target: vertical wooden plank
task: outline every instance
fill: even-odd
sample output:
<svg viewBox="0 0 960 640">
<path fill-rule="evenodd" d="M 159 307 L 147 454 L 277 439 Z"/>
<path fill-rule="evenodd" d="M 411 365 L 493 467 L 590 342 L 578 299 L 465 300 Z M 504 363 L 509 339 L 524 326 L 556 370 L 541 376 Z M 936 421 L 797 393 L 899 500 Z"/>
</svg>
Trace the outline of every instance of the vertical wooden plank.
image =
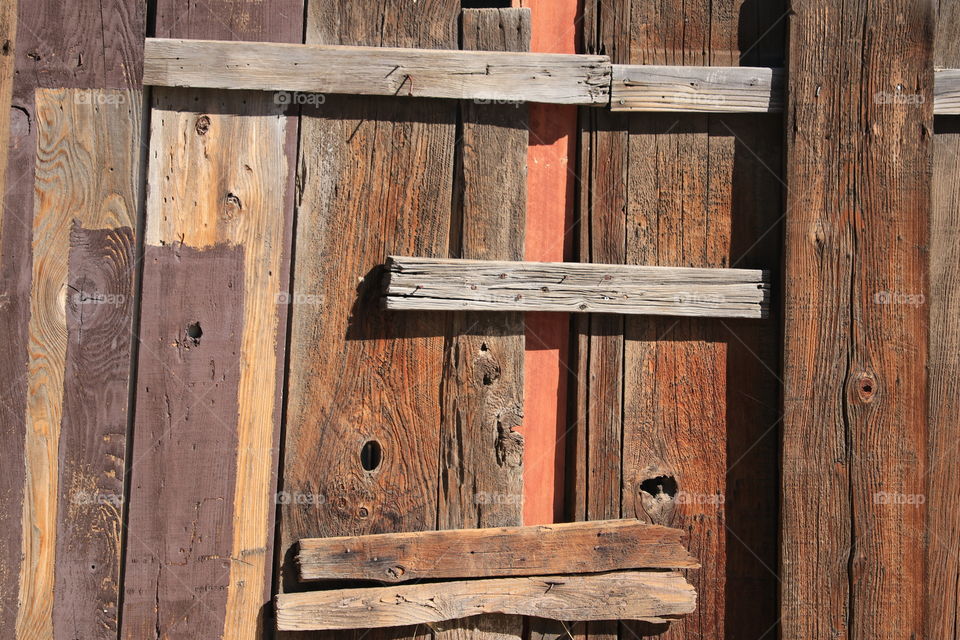
<svg viewBox="0 0 960 640">
<path fill-rule="evenodd" d="M 443 403 L 440 432 L 440 481 L 438 526 L 442 529 L 522 525 L 523 515 L 523 438 L 516 430 L 524 416 L 523 390 L 524 314 L 453 313 L 442 388 Z M 461 165 L 459 169 L 460 235 L 453 253 L 467 259 L 523 259 L 528 142 L 527 105 L 462 102 Z M 530 42 L 530 13 L 527 9 L 465 9 L 462 16 L 462 48 L 471 50 L 528 51 Z M 475 616 L 438 625 L 437 637 L 452 640 L 456 638 L 519 639 L 524 631 L 521 616 Z"/>
<path fill-rule="evenodd" d="M 10 131 L 13 93 L 14 64 L 15 60 L 14 53 L 16 46 L 17 12 L 18 0 L 1 0 L 0 5 L 0 193 L 6 193 L 6 173 L 8 158 L 8 148 L 11 140 Z M 4 216 L 0 214 L 0 247 L 2 247 L 3 225 Z"/>
<path fill-rule="evenodd" d="M 525 318 L 526 347 L 525 362 L 525 416 L 522 430 L 530 452 L 524 465 L 524 524 L 551 523 L 563 518 L 564 487 L 570 327 L 570 316 L 558 314 L 526 313 Z M 532 261 L 561 261 L 573 259 L 572 227 L 576 178 L 573 168 L 576 156 L 577 108 L 567 105 L 534 104 L 529 104 L 528 205 L 524 259 Z M 577 0 L 513 0 L 513 5 L 531 10 L 531 50 L 536 52 L 576 53 L 579 9 Z"/>
<path fill-rule="evenodd" d="M 583 319 L 578 329 L 576 482 L 572 483 L 577 518 L 592 518 L 613 509 L 609 516 L 634 517 L 687 529 L 689 546 L 704 566 L 688 576 L 698 588 L 698 613 L 672 624 L 668 630 L 630 624 L 620 634 L 677 638 L 759 637 L 773 631 L 777 617 L 776 537 L 777 533 L 776 450 L 778 385 L 778 321 L 748 322 L 638 318 L 599 318 Z M 679 114 L 638 114 L 622 117 L 583 111 L 581 170 L 585 184 L 580 206 L 580 260 L 673 266 L 773 268 L 779 263 L 780 176 L 777 115 L 748 118 Z M 586 51 L 610 53 L 615 63 L 699 65 L 774 64 L 783 51 L 782 29 L 778 25 L 787 7 L 761 9 L 749 1 L 676 3 L 635 0 L 618 4 L 587 3 L 583 12 Z M 591 625 L 589 635 L 613 635 L 617 628 Z"/>
<path fill-rule="evenodd" d="M 790 55 L 787 106 L 787 203 L 785 281 L 784 422 L 782 497 L 782 638 L 880 638 L 939 637 L 924 625 L 926 424 L 928 321 L 922 298 L 927 295 L 927 251 L 931 206 L 933 4 L 904 1 L 882 3 L 821 1 L 794 3 L 790 26 Z M 835 51 L 828 60 L 819 52 Z"/>
<path fill-rule="evenodd" d="M 221 459 L 218 478 L 205 482 L 209 470 L 200 465 L 184 470 L 184 479 L 202 488 L 199 503 L 220 512 L 205 514 L 203 540 L 180 537 L 199 514 L 186 494 L 177 498 L 177 488 L 167 480 L 168 470 L 159 463 L 185 441 L 205 442 L 207 425 L 193 418 L 192 427 L 184 424 L 197 401 L 195 395 L 171 394 L 173 425 L 162 431 L 163 414 L 144 414 L 143 430 L 156 436 L 135 444 L 139 468 L 132 473 L 138 490 L 131 506 L 131 550 L 135 536 L 156 541 L 153 550 L 140 545 L 138 558 L 131 553 L 124 637 L 137 637 L 138 630 L 156 628 L 175 636 L 191 632 L 176 612 L 196 618 L 211 637 L 260 637 L 271 615 L 272 549 L 287 313 L 292 300 L 288 293 L 293 217 L 293 192 L 297 123 L 296 112 L 288 113 L 285 99 L 266 93 L 157 90 L 153 100 L 146 241 L 148 249 L 175 247 L 209 253 L 224 247 L 239 250 L 243 257 L 243 273 L 232 281 L 242 299 L 223 322 L 238 322 L 239 348 L 210 340 L 201 351 L 223 376 L 216 391 L 238 399 L 235 404 L 223 401 L 210 415 L 223 436 L 209 444 Z M 204 3 L 160 0 L 156 8 L 157 36 L 286 42 L 302 42 L 303 0 L 273 2 L 216 0 Z M 141 356 L 141 367 L 158 358 L 189 388 L 206 385 L 210 373 L 174 358 L 175 353 L 162 351 Z M 157 317 L 144 306 L 148 330 L 170 335 L 184 319 Z M 223 275 L 197 267 L 194 289 L 207 290 L 223 285 Z M 162 291 L 160 307 L 188 311 L 173 289 Z M 152 513 L 162 504 L 170 521 L 156 521 Z M 145 265 L 147 271 L 168 268 L 162 260 Z M 134 563 L 148 564 L 148 571 L 133 571 Z M 141 383 L 137 393 L 146 394 L 147 383 Z M 165 590 L 156 592 L 161 577 Z"/>
<path fill-rule="evenodd" d="M 118 90 L 41 90 L 36 91 L 37 138 L 36 185 L 30 302 L 28 387 L 24 455 L 25 478 L 22 516 L 24 569 L 20 575 L 16 637 L 108 637 L 116 632 L 119 583 L 123 465 L 125 455 L 136 218 L 139 188 L 140 91 Z"/>
<path fill-rule="evenodd" d="M 436 315 L 388 313 L 380 309 L 381 266 L 389 253 L 438 257 L 449 255 L 457 103 L 441 101 L 326 96 L 323 104 L 305 111 L 301 126 L 300 189 L 294 295 L 322 297 L 323 305 L 293 307 L 282 490 L 291 501 L 281 506 L 280 549 L 285 591 L 297 589 L 292 553 L 299 537 L 433 529 L 437 524 L 441 403 L 438 394 L 443 378 L 445 319 Z M 459 2 L 452 0 L 410 3 L 321 0 L 308 5 L 307 43 L 457 48 Z M 425 630 L 401 629 L 376 632 L 375 637 L 409 637 Z"/>
<path fill-rule="evenodd" d="M 289 202 L 288 127 L 292 124 L 272 94 L 175 90 L 154 92 L 145 241 L 148 251 L 175 250 L 172 257 L 145 262 L 145 282 L 159 285 L 145 310 L 138 396 L 146 399 L 138 416 L 134 451 L 124 637 L 137 638 L 146 629 L 158 628 L 172 637 L 191 633 L 191 616 L 212 637 L 258 637 L 269 599 L 275 468 L 286 307 L 285 291 L 292 217 Z M 220 462 L 211 468 L 206 456 L 183 468 L 175 482 L 166 458 L 189 455 L 179 449 L 190 441 Z M 191 294 L 163 284 L 163 277 L 186 278 L 192 273 Z M 215 269 L 216 256 L 235 252 L 243 258 L 230 259 Z M 183 254 L 200 252 L 188 266 Z M 182 345 L 197 342 L 186 358 Z M 196 337 L 187 329 L 199 321 Z M 203 514 L 204 509 L 215 509 L 219 515 Z"/>
<path fill-rule="evenodd" d="M 927 301 L 930 314 L 930 338 L 928 399 L 929 417 L 928 477 L 926 493 L 928 539 L 927 554 L 928 575 L 925 596 L 925 613 L 928 637 L 958 638 L 960 591 L 960 564 L 955 551 L 960 541 L 960 510 L 955 506 L 960 495 L 960 480 L 956 471 L 958 458 L 957 443 L 960 432 L 960 386 L 955 372 L 960 368 L 960 327 L 956 314 L 959 278 L 957 266 L 960 262 L 957 239 L 960 232 L 960 123 L 956 117 L 942 116 L 936 118 L 933 145 L 932 205 L 930 227 L 930 286 Z M 937 67 L 960 67 L 960 6 L 949 2 L 939 6 L 933 65 Z"/>
</svg>

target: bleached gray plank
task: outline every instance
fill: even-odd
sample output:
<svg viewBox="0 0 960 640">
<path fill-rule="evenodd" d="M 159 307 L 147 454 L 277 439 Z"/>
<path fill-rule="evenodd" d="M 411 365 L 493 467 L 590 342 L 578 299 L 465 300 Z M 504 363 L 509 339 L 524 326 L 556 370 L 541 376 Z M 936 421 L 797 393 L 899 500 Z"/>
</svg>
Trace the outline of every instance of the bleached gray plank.
<svg viewBox="0 0 960 640">
<path fill-rule="evenodd" d="M 692 612 L 696 605 L 696 592 L 679 572 L 622 571 L 603 574 L 487 579 L 381 587 L 328 590 L 281 594 L 276 597 L 277 629 L 283 631 L 296 631 L 374 628 L 434 623 L 481 614 L 523 615 L 567 621 L 614 620 L 634 620 L 660 623 Z"/>
<path fill-rule="evenodd" d="M 745 67 L 654 66 L 650 65 L 613 65 L 613 82 L 611 94 L 611 109 L 617 111 L 747 112 L 779 112 L 783 110 L 784 88 L 784 70 L 779 68 Z"/>
<path fill-rule="evenodd" d="M 938 115 L 953 115 L 960 114 L 960 69 L 937 69 L 935 73 L 934 98 L 934 113 Z"/>
<path fill-rule="evenodd" d="M 502 102 L 523 101 L 566 104 L 605 105 L 609 103 L 611 65 L 607 56 L 421 49 L 169 39 L 147 39 L 145 44 L 144 85 L 258 90 L 323 94 L 392 95 Z M 301 97 L 288 95 L 277 99 L 294 101 Z"/>
<path fill-rule="evenodd" d="M 550 311 L 682 316 L 763 318 L 769 313 L 770 275 L 762 270 L 688 268 L 571 263 L 510 262 L 397 257 L 389 257 L 387 265 L 385 307 L 394 310 Z"/>
</svg>

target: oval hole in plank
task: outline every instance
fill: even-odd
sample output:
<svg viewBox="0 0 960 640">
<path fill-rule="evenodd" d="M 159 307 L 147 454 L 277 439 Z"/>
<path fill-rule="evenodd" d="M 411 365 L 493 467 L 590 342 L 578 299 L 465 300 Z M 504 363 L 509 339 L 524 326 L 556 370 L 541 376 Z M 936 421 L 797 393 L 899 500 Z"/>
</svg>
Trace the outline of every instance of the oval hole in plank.
<svg viewBox="0 0 960 640">
<path fill-rule="evenodd" d="M 360 454 L 361 465 L 365 471 L 371 472 L 378 469 L 382 460 L 382 448 L 379 442 L 375 440 L 370 440 L 365 443 L 362 448 Z"/>
</svg>

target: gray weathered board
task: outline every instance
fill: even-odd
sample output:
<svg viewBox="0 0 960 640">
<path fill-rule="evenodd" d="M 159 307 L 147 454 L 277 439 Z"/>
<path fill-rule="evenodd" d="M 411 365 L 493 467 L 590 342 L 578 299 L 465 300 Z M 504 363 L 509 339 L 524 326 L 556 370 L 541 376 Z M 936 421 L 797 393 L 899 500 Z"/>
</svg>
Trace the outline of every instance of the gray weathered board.
<svg viewBox="0 0 960 640">
<path fill-rule="evenodd" d="M 145 45 L 144 85 L 368 95 L 393 95 L 512 102 L 533 102 L 609 106 L 613 111 L 742 113 L 747 112 L 783 112 L 785 69 L 766 67 L 626 65 L 611 64 L 608 56 L 514 52 L 465 51 L 380 47 L 307 45 L 253 42 L 148 38 Z M 941 115 L 960 114 L 960 69 L 937 69 L 934 112 Z M 875 101 L 906 102 L 917 97 L 905 86 L 894 86 L 874 97 Z M 294 101 L 296 96 L 286 95 L 277 99 Z"/>
<path fill-rule="evenodd" d="M 682 545 L 684 532 L 679 529 L 647 524 L 635 519 L 625 519 L 535 526 L 448 530 L 310 539 L 300 540 L 298 560 L 301 580 L 363 579 L 396 582 L 423 579 L 491 577 L 602 572 L 620 569 L 667 569 L 698 568 L 699 564 Z"/>
<path fill-rule="evenodd" d="M 611 68 L 607 56 L 581 56 L 554 54 L 326 45 L 302 45 L 171 39 L 147 39 L 144 83 L 149 85 L 368 95 L 389 95 L 498 101 L 528 101 L 569 104 L 608 104 Z"/>
<path fill-rule="evenodd" d="M 769 311 L 770 277 L 767 271 L 744 269 L 696 268 L 571 263 L 518 262 L 415 258 L 390 256 L 385 281 L 385 307 L 391 310 L 449 310 L 582 312 L 645 315 L 763 318 Z"/>
<path fill-rule="evenodd" d="M 520 577 L 331 590 L 281 594 L 276 597 L 277 628 L 282 631 L 296 631 L 374 628 L 434 623 L 481 614 L 498 613 L 568 621 L 621 619 L 661 623 L 692 612 L 696 606 L 696 593 L 680 572 L 622 571 L 589 575 Z"/>
</svg>

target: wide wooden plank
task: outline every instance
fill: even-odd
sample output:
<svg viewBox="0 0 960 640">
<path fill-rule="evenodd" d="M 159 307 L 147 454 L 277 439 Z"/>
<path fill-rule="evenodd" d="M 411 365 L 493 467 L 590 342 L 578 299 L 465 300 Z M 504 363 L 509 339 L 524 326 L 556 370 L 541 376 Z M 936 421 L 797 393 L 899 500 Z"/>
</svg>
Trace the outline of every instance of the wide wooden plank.
<svg viewBox="0 0 960 640">
<path fill-rule="evenodd" d="M 679 572 L 614 572 L 594 575 L 531 577 L 433 583 L 375 588 L 332 590 L 278 595 L 276 601 L 278 630 L 301 630 L 368 628 L 433 623 L 471 615 L 496 613 L 533 616 L 566 621 L 621 619 L 660 622 L 692 612 L 696 606 L 696 593 Z"/>
<path fill-rule="evenodd" d="M 614 65 L 611 94 L 611 110 L 616 111 L 672 111 L 729 113 L 746 112 L 779 112 L 783 110 L 784 73 L 782 68 L 757 67 L 715 67 L 636 65 Z"/>
<path fill-rule="evenodd" d="M 292 311 L 279 543 L 284 592 L 300 588 L 293 560 L 296 541 L 308 537 L 432 529 L 437 527 L 441 406 L 438 393 L 444 378 L 445 319 L 392 315 L 379 309 L 382 263 L 391 252 L 442 257 L 449 255 L 457 113 L 458 105 L 450 101 L 327 96 L 323 106 L 305 108 L 301 123 L 297 250 L 292 296 L 307 303 L 293 305 Z M 398 3 L 388 0 L 359 3 L 349 0 L 320 0 L 308 4 L 306 35 L 308 43 L 448 48 L 457 47 L 458 0 L 435 0 L 426 12 L 422 3 Z M 368 640 L 422 638 L 428 631 L 422 627 L 374 632 Z"/>
<path fill-rule="evenodd" d="M 22 517 L 23 545 L 24 569 L 20 576 L 20 603 L 16 627 L 19 638 L 43 633 L 56 638 L 78 637 L 105 638 L 116 632 L 128 389 L 131 362 L 130 335 L 133 319 L 134 241 L 139 195 L 139 91 L 40 90 L 35 94 L 38 123 L 28 384 L 24 467 L 26 471 Z"/>
<path fill-rule="evenodd" d="M 960 369 L 960 319 L 955 311 L 960 294 L 960 202 L 960 121 L 952 118 L 936 118 L 933 148 L 932 202 L 930 226 L 930 289 L 923 301 L 930 309 L 928 408 L 929 442 L 926 496 L 928 541 L 927 550 L 927 587 L 925 591 L 926 636 L 957 640 L 960 611 L 960 559 L 955 551 L 960 544 L 960 508 L 955 500 L 960 493 L 960 474 L 956 473 L 960 458 L 957 443 L 960 438 L 960 378 L 954 373 Z M 939 6 L 933 63 L 937 66 L 950 67 L 960 66 L 960 4 L 950 3 Z M 935 95 L 940 96 L 942 71 L 936 74 Z"/>
<path fill-rule="evenodd" d="M 769 311 L 770 275 L 762 270 L 631 266 L 607 264 L 558 263 L 428 259 L 391 256 L 387 263 L 388 274 L 385 280 L 385 306 L 392 310 L 546 311 L 685 316 L 763 318 Z"/>
<path fill-rule="evenodd" d="M 569 54 L 543 54 L 354 46 L 247 43 L 207 40 L 147 39 L 144 84 L 161 86 L 267 90 L 297 92 L 445 98 L 499 101 L 530 101 L 567 104 L 604 105 L 609 102 L 611 68 L 605 56 L 580 56 Z"/>
<path fill-rule="evenodd" d="M 782 481 L 782 639 L 832 638 L 839 634 L 849 639 L 942 637 L 928 630 L 924 608 L 926 543 L 935 544 L 926 528 L 928 309 L 920 301 L 928 294 L 927 253 L 931 215 L 931 177 L 933 114 L 933 5 L 905 0 L 886 2 L 818 0 L 793 4 L 790 35 L 786 166 L 787 170 Z M 901 84 L 905 98 L 891 101 L 885 98 Z M 828 61 L 821 52 L 835 52 Z"/>
<path fill-rule="evenodd" d="M 647 524 L 635 519 L 625 519 L 535 526 L 434 531 L 301 540 L 297 559 L 302 580 L 359 579 L 398 582 L 421 579 L 484 577 L 600 572 L 619 569 L 660 568 L 664 569 L 695 568 L 700 564 L 683 548 L 681 530 Z"/>
<path fill-rule="evenodd" d="M 438 504 L 438 527 L 444 529 L 521 525 L 523 512 L 523 438 L 517 430 L 524 416 L 523 314 L 496 315 L 462 312 L 450 315 L 449 341 L 445 346 L 447 361 L 441 394 L 443 404 L 440 433 L 441 474 Z M 466 101 L 460 104 L 461 135 L 459 142 L 454 215 L 451 255 L 477 259 L 522 259 L 527 188 L 528 105 L 495 104 Z M 513 8 L 464 9 L 461 18 L 461 47 L 472 50 L 529 51 L 531 29 L 529 9 Z M 521 640 L 524 624 L 522 617 L 495 615 L 454 620 L 434 628 L 435 640 Z"/>
</svg>

